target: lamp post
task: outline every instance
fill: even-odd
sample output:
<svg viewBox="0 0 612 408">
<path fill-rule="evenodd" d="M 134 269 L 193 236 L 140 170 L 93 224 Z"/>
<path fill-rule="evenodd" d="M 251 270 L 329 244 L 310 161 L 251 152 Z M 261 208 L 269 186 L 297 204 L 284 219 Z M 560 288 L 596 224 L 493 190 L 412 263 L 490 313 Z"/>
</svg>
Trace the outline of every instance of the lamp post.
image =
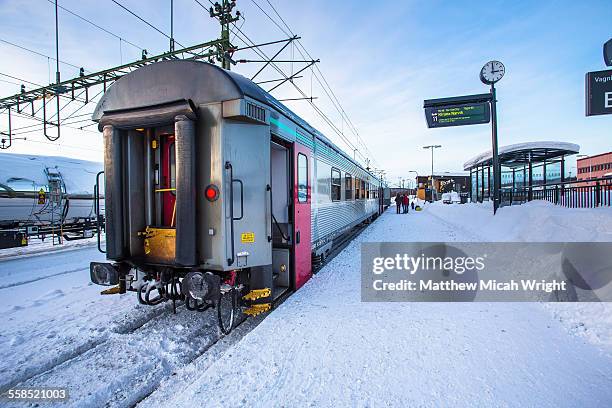
<svg viewBox="0 0 612 408">
<path fill-rule="evenodd" d="M 433 190 L 433 184 L 434 164 L 434 149 L 443 147 L 440 145 L 430 145 L 426 146 L 423 146 L 423 149 L 430 149 L 431 151 L 431 177 L 430 179 L 431 187 Z"/>
<path fill-rule="evenodd" d="M 415 193 L 416 195 L 416 191 L 418 187 L 418 172 L 414 170 L 409 170 L 408 173 L 410 173 L 412 172 L 416 174 L 415 183 L 414 182 L 415 189 L 414 187 Z"/>
</svg>

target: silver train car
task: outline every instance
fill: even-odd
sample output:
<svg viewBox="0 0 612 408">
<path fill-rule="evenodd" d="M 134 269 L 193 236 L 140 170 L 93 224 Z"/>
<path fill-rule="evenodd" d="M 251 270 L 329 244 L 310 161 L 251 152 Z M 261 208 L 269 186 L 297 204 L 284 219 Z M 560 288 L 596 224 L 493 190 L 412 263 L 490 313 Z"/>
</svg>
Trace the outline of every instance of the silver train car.
<svg viewBox="0 0 612 408">
<path fill-rule="evenodd" d="M 313 274 L 313 263 L 322 262 L 354 226 L 373 220 L 384 210 L 383 186 L 380 179 L 352 159 L 323 135 L 247 78 L 204 62 L 166 61 L 143 67 L 121 78 L 110 87 L 97 105 L 93 117 L 104 137 L 106 243 L 107 263 L 92 263 L 90 269 L 92 282 L 115 287 L 102 293 L 123 293 L 128 290 L 136 291 L 141 303 L 154 304 L 167 300 L 184 302 L 187 309 L 201 311 L 214 306 L 218 311 L 221 331 L 228 333 L 239 310 L 255 315 L 269 310 L 277 299 L 305 284 Z"/>
<path fill-rule="evenodd" d="M 13 228 L 27 226 L 45 226 L 53 224 L 74 224 L 95 218 L 94 188 L 97 173 L 103 170 L 103 164 L 94 162 L 64 157 L 12 154 L 2 153 L 0 157 L 0 228 Z"/>
</svg>

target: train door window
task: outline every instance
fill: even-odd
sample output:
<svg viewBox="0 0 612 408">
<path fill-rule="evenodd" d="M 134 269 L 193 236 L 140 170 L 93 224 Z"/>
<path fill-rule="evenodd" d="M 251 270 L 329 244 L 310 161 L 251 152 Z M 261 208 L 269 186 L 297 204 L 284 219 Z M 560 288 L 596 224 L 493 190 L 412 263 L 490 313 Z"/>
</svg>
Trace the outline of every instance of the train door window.
<svg viewBox="0 0 612 408">
<path fill-rule="evenodd" d="M 346 173 L 345 176 L 345 200 L 349 201 L 353 199 L 353 189 L 352 178 L 350 174 Z"/>
<path fill-rule="evenodd" d="M 337 201 L 341 200 L 341 174 L 339 170 L 335 168 L 331 168 L 331 197 L 332 201 Z"/>
<path fill-rule="evenodd" d="M 308 183 L 308 159 L 304 154 L 300 153 L 298 155 L 297 177 L 298 185 L 298 202 L 303 203 L 307 203 Z"/>
<path fill-rule="evenodd" d="M 357 177 L 355 177 L 355 199 L 357 200 L 361 198 L 360 192 L 361 186 L 361 180 Z"/>
<path fill-rule="evenodd" d="M 361 182 L 361 194 L 360 198 L 363 199 L 367 198 L 366 197 L 366 184 L 364 180 L 360 180 Z"/>
</svg>

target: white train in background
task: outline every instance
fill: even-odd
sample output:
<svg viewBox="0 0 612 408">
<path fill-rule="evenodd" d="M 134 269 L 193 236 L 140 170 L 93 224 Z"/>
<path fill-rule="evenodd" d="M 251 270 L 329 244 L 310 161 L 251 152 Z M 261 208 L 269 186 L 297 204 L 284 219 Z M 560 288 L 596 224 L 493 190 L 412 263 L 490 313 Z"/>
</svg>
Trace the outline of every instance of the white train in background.
<svg viewBox="0 0 612 408">
<path fill-rule="evenodd" d="M 49 231 L 53 228 L 61 227 L 62 232 L 83 232 L 96 223 L 96 208 L 95 191 L 96 177 L 103 169 L 104 164 L 65 157 L 13 154 L 1 153 L 0 158 L 0 230 L 15 229 L 27 229 L 29 234 Z M 103 213 L 102 209 L 98 209 L 98 213 Z"/>
</svg>

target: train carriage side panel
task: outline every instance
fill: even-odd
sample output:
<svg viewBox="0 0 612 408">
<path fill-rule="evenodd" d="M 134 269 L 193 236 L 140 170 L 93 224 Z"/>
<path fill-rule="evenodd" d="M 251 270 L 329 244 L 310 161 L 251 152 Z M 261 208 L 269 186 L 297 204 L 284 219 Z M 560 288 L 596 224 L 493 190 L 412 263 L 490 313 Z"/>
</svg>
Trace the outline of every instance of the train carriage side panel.
<svg viewBox="0 0 612 408">
<path fill-rule="evenodd" d="M 363 199 L 354 197 L 354 186 L 355 176 L 366 183 L 374 181 L 367 172 L 322 142 L 317 142 L 315 150 L 314 160 L 313 191 L 312 230 L 314 250 L 317 255 L 331 246 L 332 239 L 368 218 L 376 213 L 378 208 L 376 199 L 367 198 Z M 341 176 L 340 200 L 332 201 L 331 196 L 331 174 L 332 168 L 338 170 Z M 351 191 L 352 198 L 346 201 L 346 176 L 347 172 L 351 177 L 352 182 Z"/>
</svg>

